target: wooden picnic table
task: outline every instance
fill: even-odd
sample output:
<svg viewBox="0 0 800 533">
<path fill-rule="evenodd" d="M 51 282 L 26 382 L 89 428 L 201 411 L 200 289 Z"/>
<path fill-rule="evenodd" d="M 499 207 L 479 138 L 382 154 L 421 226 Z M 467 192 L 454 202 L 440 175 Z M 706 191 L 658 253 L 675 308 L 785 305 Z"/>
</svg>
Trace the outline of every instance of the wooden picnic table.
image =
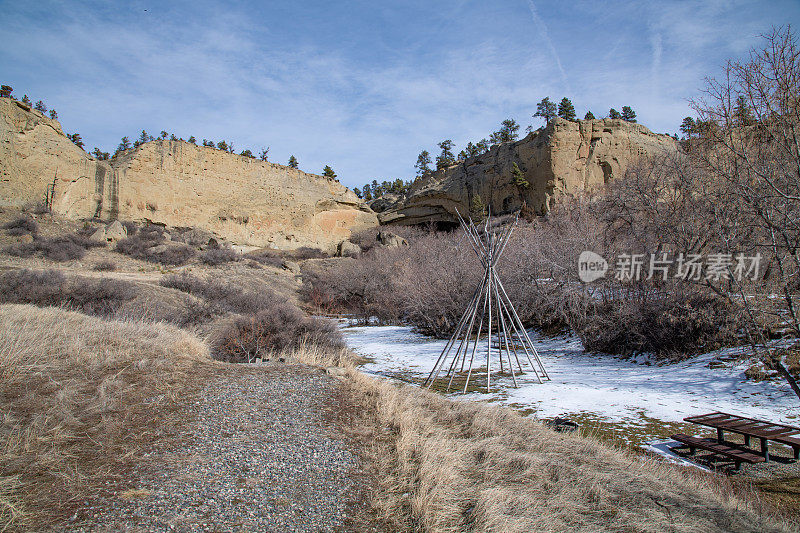
<svg viewBox="0 0 800 533">
<path fill-rule="evenodd" d="M 768 446 L 769 440 L 792 446 L 794 459 L 800 459 L 800 427 L 774 423 L 740 416 L 722 412 L 714 412 L 705 414 L 683 418 L 685 421 L 717 429 L 717 440 L 720 444 L 724 443 L 724 430 L 744 435 L 744 445 L 749 448 L 751 439 L 754 436 L 760 440 L 761 452 L 765 461 L 769 461 L 769 451 Z"/>
</svg>

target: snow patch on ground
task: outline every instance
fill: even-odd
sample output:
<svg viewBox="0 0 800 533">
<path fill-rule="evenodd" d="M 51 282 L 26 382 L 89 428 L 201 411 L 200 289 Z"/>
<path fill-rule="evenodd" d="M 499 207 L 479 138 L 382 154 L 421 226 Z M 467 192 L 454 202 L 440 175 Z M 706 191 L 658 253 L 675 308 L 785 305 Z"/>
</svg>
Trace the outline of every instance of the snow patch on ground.
<svg viewBox="0 0 800 533">
<path fill-rule="evenodd" d="M 492 381 L 498 387 L 491 394 L 479 393 L 453 396 L 465 400 L 488 400 L 533 410 L 537 418 L 549 418 L 579 413 L 589 413 L 612 422 L 639 423 L 643 416 L 667 422 L 680 422 L 684 417 L 712 411 L 724 411 L 750 417 L 792 424 L 800 422 L 800 403 L 787 384 L 780 382 L 754 382 L 746 379 L 743 372 L 747 365 L 727 365 L 723 362 L 742 350 L 734 348 L 716 351 L 673 364 L 657 365 L 651 357 L 643 355 L 633 360 L 585 352 L 579 339 L 572 335 L 546 337 L 531 330 L 530 335 L 552 380 L 540 385 L 533 374 L 518 376 L 519 388 L 514 389 L 510 377 Z M 403 326 L 371 326 L 367 327 L 344 327 L 342 331 L 349 348 L 373 361 L 363 366 L 364 371 L 385 375 L 399 375 L 418 383 L 426 378 L 447 341 L 422 336 Z M 486 350 L 485 344 L 478 360 L 485 360 Z"/>
</svg>

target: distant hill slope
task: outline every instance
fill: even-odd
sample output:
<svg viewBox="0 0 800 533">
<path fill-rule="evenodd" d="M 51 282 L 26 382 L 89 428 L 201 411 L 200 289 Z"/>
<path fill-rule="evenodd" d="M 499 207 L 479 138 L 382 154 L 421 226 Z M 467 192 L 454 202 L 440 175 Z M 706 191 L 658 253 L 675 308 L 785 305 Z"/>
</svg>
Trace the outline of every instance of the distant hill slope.
<svg viewBox="0 0 800 533">
<path fill-rule="evenodd" d="M 642 125 L 613 119 L 576 121 L 571 122 L 556 117 L 547 127 L 531 133 L 521 140 L 493 146 L 488 152 L 435 172 L 415 182 L 406 196 L 393 203 L 373 204 L 382 223 L 412 224 L 457 221 L 456 210 L 466 214 L 476 195 L 496 213 L 516 211 L 524 202 L 538 214 L 547 213 L 558 198 L 597 187 L 614 178 L 622 176 L 629 164 L 641 155 L 662 153 L 677 150 L 676 141 L 668 135 L 654 133 Z M 515 162 L 529 186 L 518 186 L 512 173 Z"/>
<path fill-rule="evenodd" d="M 352 192 L 337 181 L 291 168 L 180 141 L 158 140 L 147 143 L 110 161 L 96 161 L 64 136 L 60 123 L 19 102 L 2 97 L 0 106 L 0 206 L 18 206 L 43 199 L 55 182 L 53 210 L 72 218 L 100 217 L 105 219 L 148 220 L 172 226 L 195 226 L 210 230 L 235 243 L 287 249 L 309 246 L 331 251 L 354 231 L 377 225 L 376 215 Z"/>
</svg>

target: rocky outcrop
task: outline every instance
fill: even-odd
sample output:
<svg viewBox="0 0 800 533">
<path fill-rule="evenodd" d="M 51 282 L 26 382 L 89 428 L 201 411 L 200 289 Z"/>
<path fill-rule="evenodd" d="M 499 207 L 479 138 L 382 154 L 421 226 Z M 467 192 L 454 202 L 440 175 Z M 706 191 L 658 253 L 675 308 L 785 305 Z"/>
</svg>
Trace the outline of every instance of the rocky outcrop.
<svg viewBox="0 0 800 533">
<path fill-rule="evenodd" d="M 643 155 L 652 155 L 677 150 L 676 141 L 668 135 L 656 134 L 639 124 L 609 119 L 572 122 L 557 118 L 546 127 L 530 134 L 520 141 L 495 145 L 487 152 L 417 180 L 403 199 L 396 204 L 387 206 L 379 215 L 380 222 L 389 224 L 452 223 L 457 221 L 456 210 L 462 214 L 469 213 L 470 206 L 489 205 L 494 213 L 504 213 L 519 210 L 524 203 L 537 214 L 546 214 L 560 197 L 594 189 L 623 174 L 630 163 Z M 514 177 L 514 162 L 522 174 Z"/>
<path fill-rule="evenodd" d="M 18 206 L 52 197 L 52 210 L 72 218 L 98 218 L 156 222 L 175 227 L 198 227 L 216 234 L 233 243 L 287 249 L 314 247 L 333 254 L 338 243 L 355 232 L 377 225 L 376 215 L 351 191 L 335 180 L 283 166 L 180 141 L 159 140 L 147 143 L 110 161 L 96 161 L 66 138 L 58 122 L 13 100 L 1 98 L 0 106 L 0 205 Z"/>
</svg>

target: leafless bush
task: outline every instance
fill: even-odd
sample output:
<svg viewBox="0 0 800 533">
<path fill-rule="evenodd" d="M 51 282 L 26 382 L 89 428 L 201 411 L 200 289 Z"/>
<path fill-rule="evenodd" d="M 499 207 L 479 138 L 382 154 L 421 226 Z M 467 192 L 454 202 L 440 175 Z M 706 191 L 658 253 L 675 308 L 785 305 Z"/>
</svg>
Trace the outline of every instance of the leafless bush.
<svg viewBox="0 0 800 533">
<path fill-rule="evenodd" d="M 104 260 L 95 264 L 93 268 L 97 271 L 114 271 L 118 268 L 115 262 L 110 260 Z"/>
<path fill-rule="evenodd" d="M 190 246 L 183 244 L 174 244 L 168 246 L 165 250 L 156 252 L 157 251 L 149 250 L 145 257 L 148 261 L 161 263 L 165 265 L 176 266 L 185 264 L 197 254 L 196 250 Z"/>
<path fill-rule="evenodd" d="M 121 222 L 126 231 L 128 237 L 135 236 L 138 231 L 138 226 L 135 222 L 129 221 L 123 221 Z"/>
<path fill-rule="evenodd" d="M 295 306 L 286 302 L 275 302 L 272 306 L 253 315 L 235 318 L 230 325 L 217 335 L 213 341 L 215 358 L 228 362 L 251 362 L 258 357 L 266 358 L 274 353 L 293 349 L 305 345 L 311 345 L 338 350 L 344 346 L 341 335 L 333 322 L 328 320 L 307 317 Z"/>
<path fill-rule="evenodd" d="M 23 207 L 23 211 L 27 213 L 31 213 L 37 215 L 41 215 L 49 213 L 50 211 L 46 203 L 41 201 L 27 203 Z"/>
<path fill-rule="evenodd" d="M 142 228 L 135 234 L 117 242 L 116 251 L 138 259 L 174 266 L 184 264 L 196 255 L 196 250 L 190 246 L 182 243 L 173 243 L 165 244 L 164 229 L 156 225 L 150 225 Z"/>
<path fill-rule="evenodd" d="M 104 317 L 112 317 L 125 304 L 137 296 L 136 284 L 119 280 L 76 277 L 68 279 L 60 272 L 52 270 L 41 271 L 23 270 L 15 270 L 0 274 L 0 303 L 23 303 L 41 306 L 62 306 L 82 312 L 86 314 Z"/>
<path fill-rule="evenodd" d="M 8 247 L 5 251 L 10 255 L 18 257 L 31 257 L 35 255 L 40 255 L 49 259 L 60 262 L 71 260 L 75 260 L 83 258 L 87 249 L 104 245 L 104 243 L 94 241 L 84 236 L 77 234 L 52 237 L 46 237 L 34 236 L 34 240 L 29 243 L 22 243 Z"/>
<path fill-rule="evenodd" d="M 162 286 L 174 288 L 205 300 L 220 313 L 229 312 L 245 314 L 253 314 L 265 309 L 273 307 L 275 302 L 284 301 L 273 292 L 264 290 L 254 291 L 248 291 L 237 285 L 227 283 L 223 280 L 213 280 L 207 281 L 186 273 L 168 275 L 160 281 Z"/>
<path fill-rule="evenodd" d="M 282 265 L 284 260 L 281 253 L 275 250 L 265 249 L 260 249 L 249 253 L 244 256 L 251 261 L 255 261 L 263 265 L 273 266 L 279 269 Z"/>
<path fill-rule="evenodd" d="M 38 231 L 38 224 L 31 218 L 27 216 L 22 216 L 3 225 L 2 228 L 6 230 L 9 235 L 16 236 L 27 234 L 35 235 Z"/>
<path fill-rule="evenodd" d="M 316 248 L 308 247 L 300 247 L 296 249 L 288 252 L 287 252 L 286 256 L 297 260 L 325 258 L 329 256 L 321 250 Z"/>
<path fill-rule="evenodd" d="M 206 250 L 200 254 L 200 259 L 203 263 L 214 266 L 217 266 L 225 263 L 239 261 L 242 256 L 230 247 L 224 247 L 222 248 Z"/>
</svg>

